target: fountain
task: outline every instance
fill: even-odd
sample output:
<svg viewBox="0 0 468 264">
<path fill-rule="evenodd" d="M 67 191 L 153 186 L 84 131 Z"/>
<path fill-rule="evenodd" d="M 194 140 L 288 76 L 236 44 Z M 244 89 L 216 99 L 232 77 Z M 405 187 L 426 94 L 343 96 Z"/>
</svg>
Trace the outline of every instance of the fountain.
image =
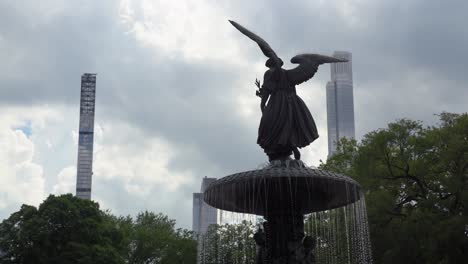
<svg viewBox="0 0 468 264">
<path fill-rule="evenodd" d="M 263 86 L 257 79 L 256 84 L 259 89 L 256 94 L 261 98 L 262 115 L 257 143 L 262 147 L 269 158 L 269 164 L 264 168 L 236 173 L 220 179 L 210 184 L 204 193 L 204 201 L 213 207 L 227 211 L 264 216 L 263 227 L 253 237 L 257 245 L 257 254 L 256 263 L 287 264 L 303 264 L 316 263 L 314 248 L 316 247 L 318 235 L 305 235 L 304 216 L 315 214 L 313 221 L 327 221 L 331 224 L 339 221 L 326 220 L 322 212 L 330 212 L 338 208 L 346 208 L 342 213 L 346 216 L 347 206 L 363 200 L 359 184 L 347 176 L 308 167 L 300 160 L 300 153 L 298 149 L 307 146 L 318 137 L 314 121 L 304 102 L 296 94 L 295 86 L 313 77 L 319 65 L 326 63 L 347 62 L 341 59 L 315 54 L 304 54 L 293 57 L 291 62 L 300 64 L 296 68 L 289 70 L 282 69 L 283 62 L 263 39 L 235 22 L 230 20 L 232 25 L 259 45 L 262 51 L 268 58 L 266 65 L 269 69 L 265 74 Z M 352 263 L 369 263 L 370 254 L 366 254 L 361 261 Z M 359 219 L 356 217 L 348 217 L 343 225 L 347 226 L 349 221 Z M 333 239 L 329 233 L 330 239 L 326 243 L 330 244 Z M 361 227 L 363 236 L 367 229 Z M 349 245 L 346 253 L 351 256 Z M 351 264 L 350 256 L 347 262 Z M 347 235 L 352 231 L 346 230 Z M 293 154 L 295 159 L 289 157 Z"/>
</svg>

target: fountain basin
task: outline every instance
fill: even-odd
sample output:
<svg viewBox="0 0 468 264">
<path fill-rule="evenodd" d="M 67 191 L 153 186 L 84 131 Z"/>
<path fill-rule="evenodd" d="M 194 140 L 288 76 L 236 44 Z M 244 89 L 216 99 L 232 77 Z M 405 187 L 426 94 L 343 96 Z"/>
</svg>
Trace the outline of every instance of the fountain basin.
<svg viewBox="0 0 468 264">
<path fill-rule="evenodd" d="M 204 193 L 205 202 L 216 208 L 228 211 L 266 216 L 280 214 L 304 214 L 337 208 L 354 202 L 360 199 L 360 185 L 349 177 L 336 173 L 305 167 L 287 167 L 283 166 L 271 167 L 237 173 L 222 178 L 210 184 Z"/>
</svg>

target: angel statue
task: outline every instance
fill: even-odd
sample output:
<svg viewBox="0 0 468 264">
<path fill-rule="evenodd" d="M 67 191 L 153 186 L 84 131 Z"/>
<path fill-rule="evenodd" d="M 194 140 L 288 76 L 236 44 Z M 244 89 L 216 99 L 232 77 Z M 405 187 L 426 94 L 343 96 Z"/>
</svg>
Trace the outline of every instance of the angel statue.
<svg viewBox="0 0 468 264">
<path fill-rule="evenodd" d="M 262 147 L 268 156 L 270 161 L 289 159 L 290 154 L 294 154 L 295 160 L 300 160 L 300 153 L 298 148 L 302 148 L 310 144 L 319 137 L 313 117 L 302 99 L 297 95 L 295 86 L 300 84 L 312 78 L 318 69 L 319 65 L 326 63 L 347 62 L 347 60 L 316 54 L 303 54 L 295 56 L 291 59 L 291 63 L 299 64 L 296 68 L 287 70 L 282 68 L 283 62 L 276 54 L 266 41 L 234 21 L 228 20 L 232 25 L 245 35 L 257 43 L 264 55 L 268 57 L 265 65 L 269 68 L 264 75 L 263 86 L 257 79 L 255 83 L 259 89 L 256 94 L 261 98 L 260 106 L 262 115 L 259 127 L 257 143 Z"/>
</svg>

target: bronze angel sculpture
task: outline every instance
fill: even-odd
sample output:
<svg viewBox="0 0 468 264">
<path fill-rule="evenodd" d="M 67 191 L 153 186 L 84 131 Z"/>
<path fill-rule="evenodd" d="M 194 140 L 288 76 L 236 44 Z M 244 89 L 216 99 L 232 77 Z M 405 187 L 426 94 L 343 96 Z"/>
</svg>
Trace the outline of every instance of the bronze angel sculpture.
<svg viewBox="0 0 468 264">
<path fill-rule="evenodd" d="M 260 105 L 262 113 L 257 142 L 264 150 L 270 160 L 287 159 L 293 153 L 296 160 L 300 160 L 300 153 L 298 149 L 307 146 L 319 137 L 313 117 L 302 99 L 297 95 L 295 86 L 307 81 L 312 78 L 318 69 L 319 65 L 326 63 L 346 62 L 346 60 L 336 58 L 317 54 L 303 54 L 295 56 L 291 59 L 291 63 L 299 64 L 296 68 L 287 70 L 282 68 L 283 62 L 276 54 L 266 41 L 252 32 L 237 23 L 233 21 L 229 20 L 232 25 L 245 35 L 257 43 L 264 55 L 268 57 L 265 65 L 269 68 L 264 75 L 263 86 L 257 79 L 256 84 L 260 89 L 256 93 L 261 99 Z"/>
</svg>

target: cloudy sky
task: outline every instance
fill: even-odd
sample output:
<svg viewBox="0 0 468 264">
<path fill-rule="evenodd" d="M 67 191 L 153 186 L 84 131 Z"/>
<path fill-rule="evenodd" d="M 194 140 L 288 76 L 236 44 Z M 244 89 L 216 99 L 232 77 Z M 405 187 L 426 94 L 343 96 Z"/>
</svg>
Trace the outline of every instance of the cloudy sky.
<svg viewBox="0 0 468 264">
<path fill-rule="evenodd" d="M 7 217 L 24 203 L 37 205 L 50 193 L 58 194 L 74 192 L 75 185 L 80 84 L 80 75 L 85 72 L 97 73 L 97 97 L 93 197 L 104 208 L 116 214 L 134 214 L 143 210 L 162 212 L 176 219 L 180 227 L 191 227 L 192 193 L 199 190 L 202 176 L 219 177 L 238 171 L 255 168 L 267 159 L 255 142 L 259 117 L 259 101 L 255 94 L 254 80 L 263 76 L 265 59 L 256 45 L 238 32 L 226 20 L 233 19 L 262 35 L 285 61 L 299 53 L 309 52 L 331 54 L 335 49 L 353 52 L 355 121 L 357 138 L 403 116 L 430 124 L 436 122 L 435 112 L 466 112 L 468 97 L 468 0 L 411 0 L 399 1 L 355 0 L 250 1 L 180 0 L 176 1 L 140 0 L 88 0 L 76 1 L 44 0 L 40 1 L 2 0 L 0 4 L 0 219 Z M 330 74 L 330 68 L 322 65 L 314 79 L 298 87 L 298 93 L 308 105 L 319 129 L 320 138 L 302 151 L 308 165 L 317 165 L 327 154 L 325 86 Z"/>
</svg>

